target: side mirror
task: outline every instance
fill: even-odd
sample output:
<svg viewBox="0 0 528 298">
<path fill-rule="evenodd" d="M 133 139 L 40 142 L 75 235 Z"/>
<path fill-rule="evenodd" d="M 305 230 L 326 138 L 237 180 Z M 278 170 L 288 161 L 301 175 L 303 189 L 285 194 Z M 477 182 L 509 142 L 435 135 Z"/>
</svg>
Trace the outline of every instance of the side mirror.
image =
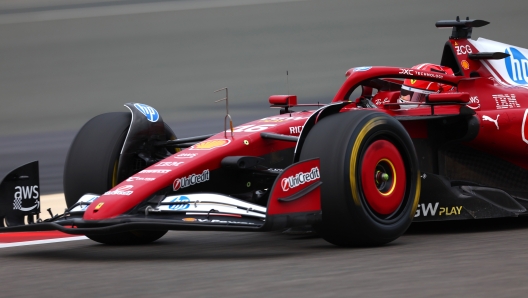
<svg viewBox="0 0 528 298">
<path fill-rule="evenodd" d="M 269 102 L 271 107 L 292 107 L 297 105 L 297 96 L 295 95 L 273 95 L 269 97 Z"/>
</svg>

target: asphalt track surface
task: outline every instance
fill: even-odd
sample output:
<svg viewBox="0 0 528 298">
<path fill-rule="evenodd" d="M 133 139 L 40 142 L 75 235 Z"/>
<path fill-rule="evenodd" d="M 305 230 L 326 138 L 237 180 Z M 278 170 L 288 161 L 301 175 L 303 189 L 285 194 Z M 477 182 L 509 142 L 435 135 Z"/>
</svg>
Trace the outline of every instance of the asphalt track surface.
<svg viewBox="0 0 528 298">
<path fill-rule="evenodd" d="M 219 98 L 213 91 L 223 87 L 230 87 L 230 111 L 237 125 L 254 118 L 277 114 L 266 107 L 269 94 L 297 94 L 301 103 L 330 101 L 344 79 L 345 70 L 355 66 L 376 65 L 410 66 L 424 62 L 439 62 L 442 47 L 451 31 L 434 29 L 434 21 L 468 16 L 491 21 L 487 27 L 475 29 L 473 38 L 480 36 L 528 48 L 528 32 L 525 19 L 528 9 L 525 1 L 343 1 L 202 0 L 190 1 L 115 1 L 13 0 L 0 2 L 0 170 L 2 176 L 17 165 L 36 159 L 41 160 L 42 193 L 61 192 L 62 167 L 69 144 L 80 126 L 96 114 L 112 111 L 126 111 L 121 105 L 126 102 L 143 102 L 155 107 L 180 137 L 216 132 L 223 128 L 224 106 L 212 103 Z M 335 296 L 369 295 L 382 296 L 522 296 L 528 287 L 524 279 L 528 272 L 528 219 L 514 219 L 413 225 L 405 235 L 390 245 L 378 248 L 344 249 L 336 248 L 317 238 L 276 233 L 264 234 L 196 232 L 172 232 L 152 245 L 132 247 L 112 247 L 96 244 L 88 240 L 0 249 L 2 296 L 145 296 L 149 295 L 262 297 Z"/>
</svg>

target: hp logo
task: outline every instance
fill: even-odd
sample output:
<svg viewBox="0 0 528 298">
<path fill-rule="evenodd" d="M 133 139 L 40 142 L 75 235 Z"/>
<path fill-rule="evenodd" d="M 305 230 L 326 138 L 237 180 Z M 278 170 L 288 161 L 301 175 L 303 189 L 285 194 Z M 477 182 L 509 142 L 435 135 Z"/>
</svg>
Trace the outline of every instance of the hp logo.
<svg viewBox="0 0 528 298">
<path fill-rule="evenodd" d="M 159 117 L 159 113 L 153 108 L 145 104 L 136 103 L 134 106 L 135 107 L 143 114 L 144 114 L 148 121 L 149 120 L 150 122 L 154 122 L 158 121 Z"/>
<path fill-rule="evenodd" d="M 169 205 L 169 209 L 174 210 L 183 210 L 188 209 L 190 205 L 188 203 L 186 204 L 181 204 Z M 170 201 L 172 202 L 183 203 L 190 202 L 190 200 L 188 197 L 184 196 L 179 196 Z"/>
<path fill-rule="evenodd" d="M 511 80 L 518 84 L 528 84 L 528 59 L 518 50 L 512 47 L 505 50 L 505 54 L 510 54 L 510 56 L 505 58 L 505 65 L 509 76 Z"/>
</svg>

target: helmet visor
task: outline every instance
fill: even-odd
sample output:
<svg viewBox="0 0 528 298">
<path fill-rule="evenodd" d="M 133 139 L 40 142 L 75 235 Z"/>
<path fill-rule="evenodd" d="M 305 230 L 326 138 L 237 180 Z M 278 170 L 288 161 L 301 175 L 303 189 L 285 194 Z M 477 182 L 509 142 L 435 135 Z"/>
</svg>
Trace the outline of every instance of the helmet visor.
<svg viewBox="0 0 528 298">
<path fill-rule="evenodd" d="M 425 102 L 425 99 L 426 95 L 434 92 L 429 92 L 423 93 L 414 88 L 408 88 L 412 90 L 408 90 L 407 88 L 402 88 L 405 86 L 402 86 L 400 93 L 400 99 L 405 102 Z"/>
</svg>

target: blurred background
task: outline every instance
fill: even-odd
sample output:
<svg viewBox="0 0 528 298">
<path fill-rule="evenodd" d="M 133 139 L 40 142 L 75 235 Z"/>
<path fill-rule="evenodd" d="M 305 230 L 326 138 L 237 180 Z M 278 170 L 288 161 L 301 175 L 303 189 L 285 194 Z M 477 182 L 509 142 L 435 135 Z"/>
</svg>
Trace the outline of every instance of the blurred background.
<svg viewBox="0 0 528 298">
<path fill-rule="evenodd" d="M 300 103 L 329 102 L 344 80 L 346 70 L 354 66 L 384 65 L 409 67 L 424 62 L 439 63 L 443 46 L 451 32 L 434 28 L 436 20 L 471 17 L 490 21 L 491 25 L 473 30 L 473 39 L 480 36 L 528 48 L 528 33 L 526 29 L 527 4 L 525 0 L 504 2 L 494 1 L 434 1 L 414 0 L 402 1 L 380 0 L 361 1 L 247 0 L 163 0 L 155 1 L 133 0 L 2 0 L 0 6 L 0 177 L 20 164 L 37 159 L 41 162 L 42 194 L 62 192 L 62 170 L 68 147 L 79 128 L 93 116 L 110 111 L 127 111 L 122 105 L 127 102 L 139 102 L 154 106 L 179 137 L 218 132 L 223 129 L 224 103 L 213 103 L 223 96 L 212 91 L 224 87 L 229 87 L 230 112 L 236 125 L 261 117 L 278 114 L 277 110 L 269 109 L 268 97 L 273 94 L 296 94 Z"/>
</svg>

